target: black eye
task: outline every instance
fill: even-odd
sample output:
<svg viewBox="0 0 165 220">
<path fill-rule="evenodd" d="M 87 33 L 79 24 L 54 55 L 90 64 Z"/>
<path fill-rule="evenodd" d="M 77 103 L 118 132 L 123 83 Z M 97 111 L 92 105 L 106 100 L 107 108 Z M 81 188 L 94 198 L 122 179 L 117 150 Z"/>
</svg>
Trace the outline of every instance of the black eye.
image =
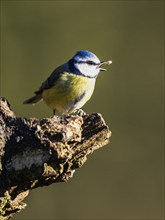
<svg viewBox="0 0 165 220">
<path fill-rule="evenodd" d="M 87 64 L 92 65 L 96 65 L 95 62 L 88 60 L 90 61 L 86 61 Z"/>
</svg>

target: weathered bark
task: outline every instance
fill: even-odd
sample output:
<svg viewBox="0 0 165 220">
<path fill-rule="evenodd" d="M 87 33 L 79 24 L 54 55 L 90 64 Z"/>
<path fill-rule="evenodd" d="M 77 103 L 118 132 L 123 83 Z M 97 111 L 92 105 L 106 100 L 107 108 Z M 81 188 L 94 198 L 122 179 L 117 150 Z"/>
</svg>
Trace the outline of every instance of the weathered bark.
<svg viewBox="0 0 165 220">
<path fill-rule="evenodd" d="M 101 115 L 97 113 L 93 113 L 89 115 L 86 114 L 82 116 L 77 115 L 53 116 L 49 118 L 45 118 L 40 120 L 35 118 L 25 119 L 27 118 L 19 118 L 14 115 L 7 100 L 1 97 L 0 102 L 0 219 L 8 219 L 26 206 L 22 201 L 28 194 L 29 190 L 41 186 L 45 186 L 55 182 L 61 182 L 66 181 L 73 176 L 75 170 L 83 165 L 87 158 L 87 155 L 91 153 L 95 150 L 102 147 L 108 143 L 111 134 Z"/>
</svg>

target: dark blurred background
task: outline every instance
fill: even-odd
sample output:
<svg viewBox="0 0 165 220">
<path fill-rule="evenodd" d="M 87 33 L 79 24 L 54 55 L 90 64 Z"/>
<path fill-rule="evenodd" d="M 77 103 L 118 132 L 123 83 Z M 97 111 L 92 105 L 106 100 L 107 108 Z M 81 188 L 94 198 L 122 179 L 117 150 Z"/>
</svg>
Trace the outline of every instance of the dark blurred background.
<svg viewBox="0 0 165 220">
<path fill-rule="evenodd" d="M 73 178 L 67 183 L 56 184 L 31 191 L 25 202 L 29 205 L 26 209 L 16 215 L 14 219 L 113 219 L 163 219 L 163 171 L 163 86 L 164 62 L 164 38 L 163 1 L 1 1 L 1 96 L 5 96 L 9 101 L 16 115 L 22 117 L 37 117 L 42 118 L 52 115 L 52 111 L 42 103 L 35 106 L 29 106 L 21 104 L 25 99 L 30 97 L 33 93 L 48 76 L 54 68 L 70 59 L 78 49 L 87 49 L 95 53 L 102 60 L 113 60 L 113 65 L 108 67 L 108 71 L 100 74 L 97 80 L 96 88 L 93 97 L 83 108 L 88 113 L 100 111 L 112 131 L 111 143 L 90 156 L 84 166 L 75 173 Z"/>
</svg>

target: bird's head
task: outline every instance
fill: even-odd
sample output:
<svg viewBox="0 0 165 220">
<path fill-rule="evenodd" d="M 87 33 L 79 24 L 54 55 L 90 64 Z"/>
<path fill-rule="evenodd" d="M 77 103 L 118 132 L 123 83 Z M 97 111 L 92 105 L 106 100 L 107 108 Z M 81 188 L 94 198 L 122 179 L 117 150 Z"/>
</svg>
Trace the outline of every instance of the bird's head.
<svg viewBox="0 0 165 220">
<path fill-rule="evenodd" d="M 112 62 L 113 61 L 101 62 L 95 54 L 89 51 L 85 50 L 80 50 L 74 55 L 72 59 L 69 60 L 68 65 L 69 63 L 69 68 L 71 72 L 79 75 L 83 75 L 87 77 L 94 78 L 96 78 L 100 71 L 104 71 L 107 70 L 101 67 L 104 64 L 111 64 Z"/>
</svg>

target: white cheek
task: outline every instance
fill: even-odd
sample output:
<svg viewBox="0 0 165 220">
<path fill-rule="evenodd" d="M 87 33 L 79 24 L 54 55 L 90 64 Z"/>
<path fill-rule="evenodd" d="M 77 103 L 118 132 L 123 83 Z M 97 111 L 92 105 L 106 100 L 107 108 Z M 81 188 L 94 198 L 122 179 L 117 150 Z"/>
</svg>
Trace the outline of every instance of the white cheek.
<svg viewBox="0 0 165 220">
<path fill-rule="evenodd" d="M 99 69 L 96 69 L 96 66 L 92 65 L 84 64 L 80 64 L 79 63 L 78 68 L 83 75 L 93 77 L 97 76 L 99 72 Z"/>
</svg>

